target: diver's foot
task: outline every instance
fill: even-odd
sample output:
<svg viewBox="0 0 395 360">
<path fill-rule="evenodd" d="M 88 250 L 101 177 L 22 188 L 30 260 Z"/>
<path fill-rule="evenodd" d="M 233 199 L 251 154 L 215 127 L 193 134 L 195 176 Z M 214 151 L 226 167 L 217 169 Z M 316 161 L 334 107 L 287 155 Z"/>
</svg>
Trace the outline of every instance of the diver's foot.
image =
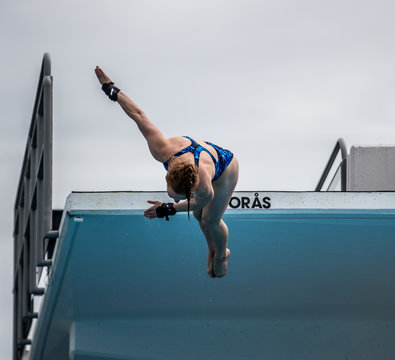
<svg viewBox="0 0 395 360">
<path fill-rule="evenodd" d="M 207 272 L 209 276 L 209 277 L 213 278 L 215 277 L 214 270 L 214 252 L 209 251 L 207 261 Z"/>
<path fill-rule="evenodd" d="M 227 265 L 230 254 L 230 250 L 228 249 L 226 249 L 226 255 L 220 258 L 215 257 L 214 260 L 214 265 L 213 267 L 214 271 L 213 271 L 215 276 L 218 277 L 222 277 L 226 275 L 227 271 Z"/>
</svg>

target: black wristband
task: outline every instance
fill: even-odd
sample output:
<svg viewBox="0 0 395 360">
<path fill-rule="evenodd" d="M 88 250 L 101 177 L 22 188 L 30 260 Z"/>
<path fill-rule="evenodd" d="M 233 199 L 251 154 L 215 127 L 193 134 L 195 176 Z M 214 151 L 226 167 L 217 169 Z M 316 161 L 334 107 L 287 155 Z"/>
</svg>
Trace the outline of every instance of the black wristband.
<svg viewBox="0 0 395 360">
<path fill-rule="evenodd" d="M 105 83 L 102 85 L 102 89 L 107 96 L 113 101 L 117 101 L 117 95 L 120 90 L 120 89 L 115 86 L 113 82 L 109 82 L 111 83 Z"/>
<path fill-rule="evenodd" d="M 156 213 L 158 218 L 162 218 L 166 217 L 166 221 L 169 221 L 169 217 L 168 216 L 174 215 L 176 214 L 176 210 L 173 205 L 173 203 L 163 203 L 157 208 L 156 209 Z"/>
</svg>

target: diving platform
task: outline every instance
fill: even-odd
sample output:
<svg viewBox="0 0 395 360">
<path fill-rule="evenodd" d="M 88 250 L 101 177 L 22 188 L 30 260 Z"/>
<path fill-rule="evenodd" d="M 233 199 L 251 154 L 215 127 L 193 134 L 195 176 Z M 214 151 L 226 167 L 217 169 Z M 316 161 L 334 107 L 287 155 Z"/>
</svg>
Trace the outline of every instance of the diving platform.
<svg viewBox="0 0 395 360">
<path fill-rule="evenodd" d="M 76 360 L 249 359 L 332 359 L 337 358 L 360 359 L 392 359 L 395 353 L 395 192 L 257 192 L 235 192 L 224 217 L 229 229 L 229 247 L 231 251 L 227 275 L 223 278 L 209 278 L 206 273 L 207 245 L 196 220 L 188 221 L 186 213 L 178 213 L 168 221 L 161 219 L 148 220 L 142 215 L 148 200 L 170 201 L 165 192 L 143 192 L 71 193 L 65 204 L 51 270 L 45 281 L 46 288 L 34 329 L 29 360 Z"/>
<path fill-rule="evenodd" d="M 184 213 L 178 213 L 169 220 L 144 218 L 143 212 L 149 205 L 146 200 L 171 201 L 165 192 L 71 192 L 63 209 L 52 209 L 52 165 L 53 82 L 50 57 L 46 52 L 43 59 L 14 208 L 14 252 L 13 297 L 14 301 L 13 360 L 300 360 L 367 359 L 394 360 L 395 353 L 395 146 L 352 146 L 349 153 L 342 137 L 338 139 L 314 192 L 271 192 L 267 191 L 235 192 L 224 215 L 229 231 L 230 256 L 227 276 L 212 279 L 206 274 L 207 245 L 196 220 Z"/>
</svg>

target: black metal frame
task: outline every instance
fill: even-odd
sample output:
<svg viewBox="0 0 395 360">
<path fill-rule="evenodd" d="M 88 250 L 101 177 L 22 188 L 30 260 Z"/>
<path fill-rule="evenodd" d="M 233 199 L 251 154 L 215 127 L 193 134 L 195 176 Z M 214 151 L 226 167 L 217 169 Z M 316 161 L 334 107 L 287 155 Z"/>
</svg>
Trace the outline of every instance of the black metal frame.
<svg viewBox="0 0 395 360">
<path fill-rule="evenodd" d="M 341 191 L 346 191 L 347 173 L 346 175 L 347 169 L 347 148 L 345 142 L 342 138 L 339 138 L 336 143 L 325 168 L 317 185 L 315 191 L 321 191 L 322 187 L 325 182 L 328 175 L 331 169 L 340 149 L 341 152 L 341 158 L 342 158 L 340 166 L 341 176 Z"/>
<path fill-rule="evenodd" d="M 51 74 L 51 63 L 49 54 L 45 53 L 43 59 L 26 148 L 16 198 L 14 210 L 14 323 L 13 350 L 13 359 L 18 360 L 22 358 L 25 346 L 32 343 L 28 336 L 33 320 L 39 316 L 34 311 L 34 297 L 44 295 L 44 289 L 37 287 L 43 266 L 51 266 L 51 258 L 45 255 L 52 247 L 59 233 L 53 230 L 52 191 L 52 162 L 53 82 Z"/>
</svg>

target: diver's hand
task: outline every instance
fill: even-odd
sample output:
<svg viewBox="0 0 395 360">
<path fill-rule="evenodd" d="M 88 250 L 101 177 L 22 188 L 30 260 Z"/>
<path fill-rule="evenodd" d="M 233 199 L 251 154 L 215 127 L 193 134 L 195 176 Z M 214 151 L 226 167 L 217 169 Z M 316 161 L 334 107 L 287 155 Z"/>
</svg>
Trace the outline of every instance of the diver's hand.
<svg viewBox="0 0 395 360">
<path fill-rule="evenodd" d="M 153 204 L 154 205 L 150 207 L 144 211 L 144 216 L 150 219 L 156 218 L 157 216 L 156 209 L 162 205 L 162 202 L 149 200 L 147 202 L 151 204 Z"/>
<path fill-rule="evenodd" d="M 112 81 L 104 72 L 99 66 L 96 66 L 95 71 L 97 77 L 101 85 L 109 83 L 113 82 Z"/>
</svg>

